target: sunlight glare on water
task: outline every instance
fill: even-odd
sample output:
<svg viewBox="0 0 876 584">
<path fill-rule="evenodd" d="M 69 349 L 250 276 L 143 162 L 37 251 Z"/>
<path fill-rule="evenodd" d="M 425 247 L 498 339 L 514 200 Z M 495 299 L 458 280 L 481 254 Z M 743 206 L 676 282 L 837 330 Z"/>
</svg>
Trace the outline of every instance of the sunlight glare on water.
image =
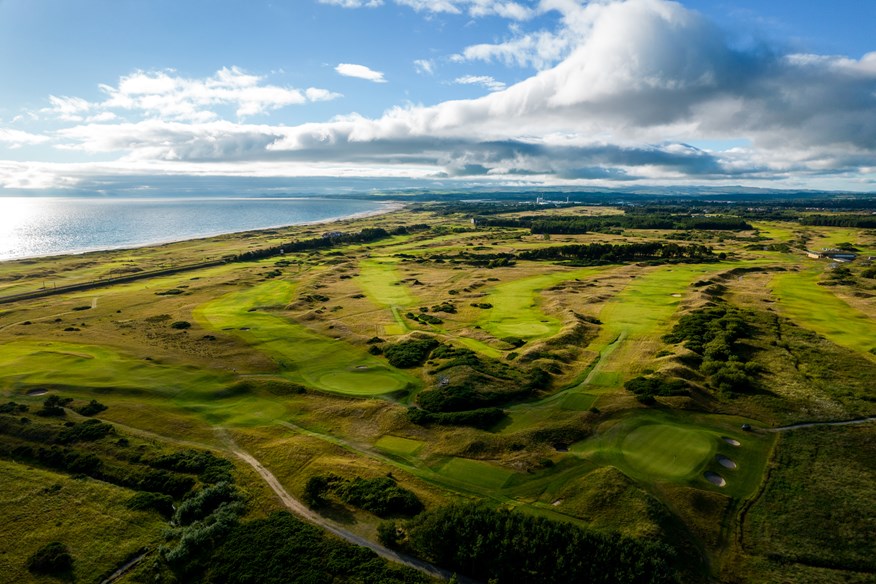
<svg viewBox="0 0 876 584">
<path fill-rule="evenodd" d="M 385 206 L 383 202 L 360 200 L 292 198 L 108 199 L 45 197 L 0 197 L 0 261 L 14 259 L 148 245 L 242 231 L 321 221 L 379 211 Z"/>
</svg>

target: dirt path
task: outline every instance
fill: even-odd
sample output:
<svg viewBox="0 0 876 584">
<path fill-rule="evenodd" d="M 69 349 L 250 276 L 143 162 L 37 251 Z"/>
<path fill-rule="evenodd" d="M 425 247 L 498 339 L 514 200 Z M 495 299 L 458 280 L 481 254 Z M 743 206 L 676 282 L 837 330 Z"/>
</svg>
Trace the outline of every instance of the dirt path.
<svg viewBox="0 0 876 584">
<path fill-rule="evenodd" d="M 863 424 L 872 421 L 876 421 L 876 416 L 869 417 L 851 420 L 841 421 L 813 422 L 793 424 L 791 425 L 765 429 L 765 431 L 772 432 L 782 432 L 796 429 L 823 426 L 839 426 Z"/>
<path fill-rule="evenodd" d="M 145 559 L 150 552 L 146 551 L 126 563 L 114 572 L 107 578 L 103 580 L 100 584 L 110 584 L 118 579 L 125 574 L 144 559 Z"/>
<path fill-rule="evenodd" d="M 370 549 L 380 556 L 390 561 L 416 569 L 432 577 L 447 580 L 451 578 L 453 573 L 404 554 L 398 553 L 351 532 L 321 516 L 290 495 L 274 475 L 255 458 L 241 449 L 224 429 L 217 429 L 232 453 L 252 467 L 265 481 L 290 511 L 309 522 L 314 524 L 351 543 Z M 474 581 L 458 577 L 458 581 L 474 584 Z"/>
</svg>

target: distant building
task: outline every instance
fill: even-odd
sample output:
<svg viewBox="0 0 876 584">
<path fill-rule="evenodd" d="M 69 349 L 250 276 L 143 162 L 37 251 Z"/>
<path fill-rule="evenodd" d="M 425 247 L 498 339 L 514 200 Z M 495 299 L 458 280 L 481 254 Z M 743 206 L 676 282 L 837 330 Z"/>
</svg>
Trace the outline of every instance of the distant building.
<svg viewBox="0 0 876 584">
<path fill-rule="evenodd" d="M 857 254 L 846 251 L 835 249 L 824 249 L 820 251 L 815 251 L 807 250 L 806 253 L 807 257 L 814 259 L 830 259 L 842 263 L 853 261 L 857 258 Z"/>
</svg>

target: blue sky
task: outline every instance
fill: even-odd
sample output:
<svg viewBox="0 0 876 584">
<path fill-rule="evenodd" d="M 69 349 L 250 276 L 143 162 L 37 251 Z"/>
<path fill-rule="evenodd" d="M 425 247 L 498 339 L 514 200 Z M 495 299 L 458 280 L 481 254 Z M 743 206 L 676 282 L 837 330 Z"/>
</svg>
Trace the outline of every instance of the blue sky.
<svg viewBox="0 0 876 584">
<path fill-rule="evenodd" d="M 874 191 L 876 171 L 876 43 L 872 38 L 876 2 L 849 0 L 826 2 L 730 0 L 321 0 L 272 1 L 202 0 L 0 0 L 0 193 L 105 191 L 167 184 L 167 179 L 242 177 L 295 180 L 300 177 L 394 179 L 451 187 L 474 185 L 737 185 Z"/>
</svg>

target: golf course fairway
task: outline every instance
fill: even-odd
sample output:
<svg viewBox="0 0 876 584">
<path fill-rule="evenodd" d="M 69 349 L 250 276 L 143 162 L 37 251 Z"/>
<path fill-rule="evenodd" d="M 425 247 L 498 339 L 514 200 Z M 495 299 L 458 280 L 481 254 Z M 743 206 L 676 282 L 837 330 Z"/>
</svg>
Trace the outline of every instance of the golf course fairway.
<svg viewBox="0 0 876 584">
<path fill-rule="evenodd" d="M 270 281 L 244 291 L 227 294 L 198 308 L 195 312 L 196 317 L 203 325 L 216 330 L 226 330 L 246 340 L 248 344 L 271 355 L 278 364 L 282 376 L 310 387 L 332 392 L 360 396 L 381 395 L 401 390 L 417 383 L 414 378 L 387 365 L 358 348 L 342 341 L 322 336 L 272 311 L 289 303 L 294 298 L 295 284 L 283 281 Z"/>
</svg>

